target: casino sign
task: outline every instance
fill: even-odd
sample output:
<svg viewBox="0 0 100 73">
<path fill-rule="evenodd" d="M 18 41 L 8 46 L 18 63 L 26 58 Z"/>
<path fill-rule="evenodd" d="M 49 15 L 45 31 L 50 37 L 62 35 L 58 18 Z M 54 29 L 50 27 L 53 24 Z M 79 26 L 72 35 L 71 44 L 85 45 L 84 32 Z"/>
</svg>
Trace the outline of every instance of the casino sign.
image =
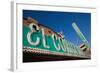
<svg viewBox="0 0 100 73">
<path fill-rule="evenodd" d="M 30 17 L 29 17 L 25 19 L 24 17 L 23 22 L 23 52 L 39 53 L 51 55 L 69 56 L 83 58 L 90 58 L 90 55 L 87 54 L 78 46 L 65 39 L 64 40 L 64 36 L 54 31 L 52 30 L 54 29 L 52 29 L 47 26 L 40 24 L 35 20 Z"/>
</svg>

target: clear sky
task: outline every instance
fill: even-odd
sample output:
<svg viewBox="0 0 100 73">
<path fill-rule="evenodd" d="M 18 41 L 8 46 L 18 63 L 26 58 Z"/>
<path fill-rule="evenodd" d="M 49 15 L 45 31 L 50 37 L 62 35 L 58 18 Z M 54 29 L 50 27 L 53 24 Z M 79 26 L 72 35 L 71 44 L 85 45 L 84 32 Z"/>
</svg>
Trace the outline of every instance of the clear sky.
<svg viewBox="0 0 100 73">
<path fill-rule="evenodd" d="M 75 22 L 85 37 L 89 43 L 90 46 L 91 44 L 91 14 L 89 13 L 83 13 L 69 12 L 62 12 L 48 11 L 43 11 L 29 10 L 23 10 L 23 18 L 26 18 L 30 16 L 31 17 L 36 20 L 41 24 L 45 25 L 51 28 L 56 32 L 64 31 L 63 32 L 63 33 L 65 37 L 65 39 L 77 45 L 83 44 L 82 43 L 82 42 L 79 38 L 72 26 L 72 23 Z"/>
</svg>

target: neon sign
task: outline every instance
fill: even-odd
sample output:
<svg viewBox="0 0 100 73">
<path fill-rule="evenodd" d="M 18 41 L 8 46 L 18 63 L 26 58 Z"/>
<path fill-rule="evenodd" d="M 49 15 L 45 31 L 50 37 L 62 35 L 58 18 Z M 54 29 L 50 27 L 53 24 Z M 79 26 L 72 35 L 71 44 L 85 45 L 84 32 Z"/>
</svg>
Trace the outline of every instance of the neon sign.
<svg viewBox="0 0 100 73">
<path fill-rule="evenodd" d="M 33 49 L 36 48 L 44 50 L 47 50 L 51 52 L 57 52 L 65 54 L 69 55 L 68 54 L 75 56 L 76 55 L 80 56 L 84 56 L 84 54 L 80 48 L 81 47 L 79 47 L 68 41 L 59 36 L 53 32 L 53 33 L 48 35 L 48 34 L 45 33 L 46 28 L 44 27 L 40 27 L 36 24 L 35 23 L 31 23 L 31 24 L 28 25 L 30 26 L 23 26 L 23 32 L 24 30 L 23 35 L 23 47 L 29 47 Z"/>
</svg>

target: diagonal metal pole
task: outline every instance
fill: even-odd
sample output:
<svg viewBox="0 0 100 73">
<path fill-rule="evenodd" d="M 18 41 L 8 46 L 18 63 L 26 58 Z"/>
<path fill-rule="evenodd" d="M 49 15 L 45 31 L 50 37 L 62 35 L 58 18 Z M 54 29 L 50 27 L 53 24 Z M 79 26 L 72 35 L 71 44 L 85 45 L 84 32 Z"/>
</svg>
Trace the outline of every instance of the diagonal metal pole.
<svg viewBox="0 0 100 73">
<path fill-rule="evenodd" d="M 89 48 L 89 44 L 85 37 L 76 24 L 77 23 L 72 23 L 72 26 L 76 32 L 79 37 L 86 46 L 88 48 Z"/>
</svg>

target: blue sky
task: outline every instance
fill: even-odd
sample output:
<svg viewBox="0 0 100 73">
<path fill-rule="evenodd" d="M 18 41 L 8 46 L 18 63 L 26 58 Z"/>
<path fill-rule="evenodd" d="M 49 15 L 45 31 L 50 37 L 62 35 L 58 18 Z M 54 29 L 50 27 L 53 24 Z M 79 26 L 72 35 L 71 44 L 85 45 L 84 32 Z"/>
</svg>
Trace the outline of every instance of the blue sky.
<svg viewBox="0 0 100 73">
<path fill-rule="evenodd" d="M 39 23 L 47 26 L 51 28 L 56 32 L 64 31 L 63 32 L 63 33 L 65 37 L 66 40 L 70 41 L 75 44 L 78 45 L 82 44 L 82 42 L 79 38 L 72 26 L 72 23 L 75 22 L 81 31 L 82 32 L 89 43 L 90 46 L 91 44 L 91 14 L 89 13 L 83 13 L 69 12 L 62 12 L 48 11 L 43 11 L 29 10 L 23 10 L 23 18 L 26 18 L 30 16 L 34 19 L 36 19 Z"/>
</svg>

